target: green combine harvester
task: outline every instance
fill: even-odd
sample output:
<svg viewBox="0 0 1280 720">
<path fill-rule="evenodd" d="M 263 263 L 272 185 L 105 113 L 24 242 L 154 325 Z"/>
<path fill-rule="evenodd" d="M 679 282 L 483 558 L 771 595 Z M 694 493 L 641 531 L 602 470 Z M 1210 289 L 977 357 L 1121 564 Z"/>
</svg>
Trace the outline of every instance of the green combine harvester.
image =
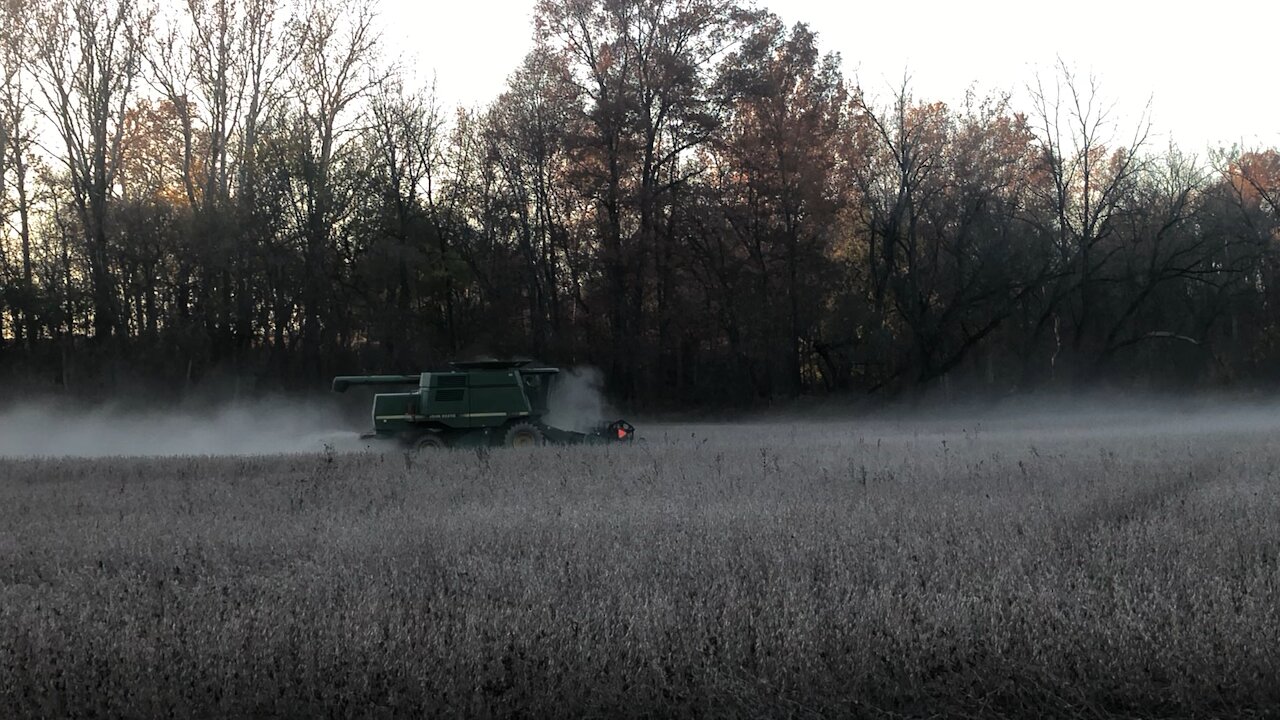
<svg viewBox="0 0 1280 720">
<path fill-rule="evenodd" d="M 634 427 L 622 419 L 582 432 L 549 426 L 543 419 L 548 414 L 548 398 L 559 368 L 529 367 L 527 361 L 482 361 L 450 363 L 452 371 L 402 375 L 340 376 L 333 380 L 333 391 L 342 392 L 355 385 L 394 386 L 417 386 L 413 391 L 375 394 L 373 406 L 373 429 L 361 437 L 393 440 L 416 450 L 453 447 L 504 446 L 515 447 L 539 446 L 547 443 L 564 444 L 623 442 L 633 439 Z"/>
</svg>

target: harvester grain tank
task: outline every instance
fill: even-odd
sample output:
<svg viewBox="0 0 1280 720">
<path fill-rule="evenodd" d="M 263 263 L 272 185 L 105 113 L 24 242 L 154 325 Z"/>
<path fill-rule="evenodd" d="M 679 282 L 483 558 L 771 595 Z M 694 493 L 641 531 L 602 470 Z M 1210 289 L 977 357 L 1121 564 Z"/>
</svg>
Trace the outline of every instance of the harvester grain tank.
<svg viewBox="0 0 1280 720">
<path fill-rule="evenodd" d="M 401 375 L 340 376 L 333 379 L 333 391 L 342 392 L 355 385 L 417 387 L 410 391 L 377 393 L 374 397 L 372 414 L 373 430 L 362 437 L 393 440 L 417 449 L 452 447 L 499 446 L 524 447 L 547 443 L 568 444 L 630 441 L 635 429 L 622 419 L 582 432 L 554 427 L 546 423 L 549 396 L 560 370 L 552 367 L 530 367 L 530 361 L 475 361 L 450 363 L 451 371 Z"/>
</svg>

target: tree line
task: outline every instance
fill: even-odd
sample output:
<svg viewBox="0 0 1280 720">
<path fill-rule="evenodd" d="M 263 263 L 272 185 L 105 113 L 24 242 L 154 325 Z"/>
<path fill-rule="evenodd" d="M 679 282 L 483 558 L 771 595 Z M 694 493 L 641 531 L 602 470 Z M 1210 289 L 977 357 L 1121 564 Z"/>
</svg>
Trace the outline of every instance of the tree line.
<svg viewBox="0 0 1280 720">
<path fill-rule="evenodd" d="M 315 388 L 337 372 L 414 372 L 458 357 L 515 356 L 601 368 L 615 397 L 631 404 L 752 402 L 812 393 L 900 395 L 941 385 L 1001 392 L 1107 381 L 1146 387 L 1268 384 L 1280 353 L 1274 242 L 1280 229 L 1280 151 L 1216 150 L 1203 157 L 1152 142 L 1148 121 L 1115 118 L 1095 81 L 1063 64 L 1052 77 L 1032 79 L 1025 108 L 996 93 L 949 104 L 917 98 L 908 83 L 877 93 L 843 74 L 840 57 L 821 51 L 815 32 L 741 0 L 538 0 L 532 49 L 491 104 L 478 108 L 445 108 L 386 51 L 370 0 L 189 0 L 169 8 L 138 0 L 1 0 L 0 16 L 0 372 L 12 382 L 71 389 L 108 388 L 139 380 L 185 385 L 230 376 L 263 387 Z"/>
</svg>

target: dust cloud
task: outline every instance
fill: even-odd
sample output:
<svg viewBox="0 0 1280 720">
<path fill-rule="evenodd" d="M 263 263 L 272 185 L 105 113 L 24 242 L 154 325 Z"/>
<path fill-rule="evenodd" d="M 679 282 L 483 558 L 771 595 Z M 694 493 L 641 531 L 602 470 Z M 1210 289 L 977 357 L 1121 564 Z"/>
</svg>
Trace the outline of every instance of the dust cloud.
<svg viewBox="0 0 1280 720">
<path fill-rule="evenodd" d="M 609 407 L 604 397 L 604 376 L 597 368 L 581 367 L 561 371 L 554 380 L 548 396 L 548 413 L 545 418 L 548 425 L 578 432 L 588 432 L 615 418 L 608 417 Z"/>
<path fill-rule="evenodd" d="M 365 445 L 331 405 L 284 400 L 153 411 L 129 409 L 111 405 L 84 408 L 64 403 L 29 403 L 0 408 L 0 457 L 63 457 L 218 455 L 256 455 L 361 450 Z"/>
<path fill-rule="evenodd" d="M 739 447 L 826 445 L 894 440 L 998 438 L 1032 444 L 1050 439 L 1107 443 L 1152 436 L 1190 437 L 1251 435 L 1263 440 L 1280 437 L 1280 401 L 1274 397 L 1118 396 L 1107 397 L 1051 396 L 1012 398 L 994 402 L 942 403 L 931 406 L 885 406 L 875 409 L 815 405 L 772 412 L 720 414 L 714 418 L 634 417 L 640 439 L 661 445 L 712 444 Z M 64 400 L 0 405 L 0 458 L 219 455 L 380 451 L 387 445 L 359 439 L 369 424 L 366 406 L 321 400 L 292 400 L 280 398 L 208 405 L 189 402 L 163 410 L 113 404 L 83 407 Z M 561 371 L 549 392 L 547 425 L 586 433 L 618 417 L 603 395 L 603 374 L 592 367 Z"/>
<path fill-rule="evenodd" d="M 900 403 L 858 408 L 820 402 L 752 413 L 720 414 L 695 420 L 676 416 L 628 418 L 637 426 L 637 437 L 652 444 L 667 446 L 709 446 L 719 448 L 811 447 L 816 448 L 886 442 L 917 448 L 922 440 L 939 443 L 992 441 L 1030 447 L 1057 442 L 1115 448 L 1120 452 L 1131 442 L 1157 438 L 1195 443 L 1214 442 L 1223 438 L 1247 438 L 1260 443 L 1280 442 L 1280 399 L 1272 395 L 1189 394 L 1185 396 L 1116 393 L 1109 395 L 1032 395 L 991 400 L 973 400 L 919 404 Z"/>
<path fill-rule="evenodd" d="M 285 453 L 352 452 L 387 449 L 385 444 L 359 439 L 360 432 L 369 429 L 368 409 L 361 409 L 357 415 L 345 411 L 341 402 L 320 400 L 265 399 L 236 403 L 202 404 L 190 401 L 166 409 L 140 408 L 135 404 L 78 405 L 63 398 L 55 401 L 14 403 L 0 407 L 0 458 L 222 455 L 263 455 Z M 592 367 L 563 371 L 554 382 L 548 398 L 550 412 L 546 419 L 549 424 L 566 429 L 588 432 L 607 421 L 608 406 L 603 398 L 603 375 Z"/>
</svg>

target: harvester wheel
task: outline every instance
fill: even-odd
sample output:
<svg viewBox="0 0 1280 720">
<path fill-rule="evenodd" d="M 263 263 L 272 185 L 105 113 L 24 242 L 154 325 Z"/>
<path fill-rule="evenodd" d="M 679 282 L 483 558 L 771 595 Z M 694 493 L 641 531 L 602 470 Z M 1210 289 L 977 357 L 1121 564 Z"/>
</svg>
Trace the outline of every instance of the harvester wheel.
<svg viewBox="0 0 1280 720">
<path fill-rule="evenodd" d="M 545 436 L 541 429 L 532 424 L 521 422 L 513 425 L 509 428 L 505 436 L 505 445 L 514 448 L 539 446 L 545 444 Z"/>
<path fill-rule="evenodd" d="M 433 451 L 447 448 L 447 444 L 442 436 L 437 433 L 432 432 L 423 435 L 416 440 L 413 446 L 414 451 Z"/>
</svg>

